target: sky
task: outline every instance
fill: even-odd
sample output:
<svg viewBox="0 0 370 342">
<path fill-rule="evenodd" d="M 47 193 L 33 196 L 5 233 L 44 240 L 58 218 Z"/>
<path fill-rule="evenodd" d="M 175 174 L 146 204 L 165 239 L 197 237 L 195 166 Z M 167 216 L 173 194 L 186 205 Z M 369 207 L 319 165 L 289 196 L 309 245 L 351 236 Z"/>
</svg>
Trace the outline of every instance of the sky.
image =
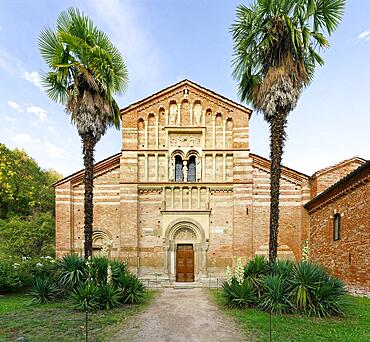
<svg viewBox="0 0 370 342">
<path fill-rule="evenodd" d="M 125 94 L 116 97 L 118 104 L 122 108 L 185 78 L 189 79 L 226 97 L 238 102 L 237 83 L 231 77 L 232 41 L 229 30 L 234 19 L 236 6 L 249 1 L 219 0 L 135 0 L 131 1 L 105 0 L 66 1 L 56 0 L 0 0 L 0 142 L 11 148 L 22 148 L 44 168 L 52 168 L 66 176 L 82 168 L 81 141 L 62 105 L 52 102 L 45 94 L 40 83 L 40 75 L 48 70 L 40 55 L 37 42 L 40 31 L 46 26 L 53 27 L 60 12 L 72 6 L 77 7 L 90 17 L 100 29 L 107 33 L 124 57 L 129 73 L 129 85 Z M 325 65 L 317 69 L 313 84 L 304 91 L 295 110 L 289 114 L 287 133 L 288 137 L 283 158 L 284 165 L 310 175 L 320 169 L 355 156 L 370 159 L 370 0 L 347 0 L 345 15 L 340 27 L 329 39 L 331 47 L 323 53 Z M 268 126 L 261 114 L 253 113 L 250 123 L 250 152 L 269 157 L 269 137 Z M 97 145 L 95 157 L 96 162 L 120 151 L 120 132 L 111 128 Z"/>
</svg>

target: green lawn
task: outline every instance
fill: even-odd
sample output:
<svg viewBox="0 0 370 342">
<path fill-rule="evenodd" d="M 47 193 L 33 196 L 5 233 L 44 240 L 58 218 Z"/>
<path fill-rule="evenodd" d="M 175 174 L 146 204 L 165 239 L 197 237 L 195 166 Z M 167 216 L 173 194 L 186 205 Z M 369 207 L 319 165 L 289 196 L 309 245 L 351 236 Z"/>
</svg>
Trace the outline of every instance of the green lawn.
<svg viewBox="0 0 370 342">
<path fill-rule="evenodd" d="M 7 341 L 15 341 L 19 336 L 24 336 L 26 341 L 48 342 L 52 341 L 59 342 L 72 342 L 85 341 L 85 314 L 77 311 L 73 309 L 68 301 L 64 301 L 48 304 L 27 306 L 31 298 L 23 294 L 16 295 L 0 296 L 0 342 Z M 139 305 L 124 305 L 109 311 L 105 311 L 89 314 L 89 341 L 110 341 L 120 330 L 124 330 L 126 319 L 141 312 L 151 301 L 157 293 L 149 290 L 144 303 Z"/>
<path fill-rule="evenodd" d="M 278 316 L 272 315 L 272 341 L 297 342 L 331 341 L 350 342 L 366 342 L 370 341 L 370 298 L 347 296 L 346 295 L 345 316 L 341 317 L 321 319 L 298 315 L 290 315 Z M 256 309 L 236 310 L 229 309 L 225 307 L 225 301 L 221 294 L 222 290 L 211 290 L 212 297 L 227 314 L 233 317 L 239 326 L 245 331 L 252 341 L 269 341 L 269 314 L 260 311 Z"/>
</svg>

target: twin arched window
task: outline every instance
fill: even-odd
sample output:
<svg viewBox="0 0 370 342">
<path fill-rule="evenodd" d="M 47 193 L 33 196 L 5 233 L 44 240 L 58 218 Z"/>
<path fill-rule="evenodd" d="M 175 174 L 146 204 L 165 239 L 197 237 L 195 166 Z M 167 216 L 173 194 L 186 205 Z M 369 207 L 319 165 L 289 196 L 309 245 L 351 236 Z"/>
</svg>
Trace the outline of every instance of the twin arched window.
<svg viewBox="0 0 370 342">
<path fill-rule="evenodd" d="M 177 182 L 181 182 L 185 181 L 190 182 L 195 182 L 196 180 L 196 157 L 195 155 L 191 155 L 188 160 L 188 161 L 185 160 L 183 161 L 181 156 L 176 154 L 175 159 L 175 181 Z"/>
</svg>

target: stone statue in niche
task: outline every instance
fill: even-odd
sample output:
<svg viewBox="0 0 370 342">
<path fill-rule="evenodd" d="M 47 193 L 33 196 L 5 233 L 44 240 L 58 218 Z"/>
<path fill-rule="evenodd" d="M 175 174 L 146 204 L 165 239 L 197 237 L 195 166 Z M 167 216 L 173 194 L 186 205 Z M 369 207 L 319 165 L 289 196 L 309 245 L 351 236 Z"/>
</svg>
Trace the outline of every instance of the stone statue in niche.
<svg viewBox="0 0 370 342">
<path fill-rule="evenodd" d="M 197 157 L 196 164 L 196 177 L 197 181 L 201 181 L 201 162 L 200 157 Z"/>
<path fill-rule="evenodd" d="M 178 109 L 176 104 L 171 104 L 170 107 L 170 114 L 169 112 L 170 118 L 170 125 L 176 125 L 177 121 L 178 113 Z"/>
<path fill-rule="evenodd" d="M 174 181 L 175 179 L 175 160 L 172 158 L 171 157 L 169 168 L 169 179 L 170 181 Z"/>
<path fill-rule="evenodd" d="M 188 175 L 188 171 L 187 162 L 185 159 L 183 162 L 183 181 L 186 182 L 188 177 L 187 177 Z"/>
<path fill-rule="evenodd" d="M 202 114 L 202 108 L 200 104 L 196 104 L 194 107 L 194 116 L 195 124 L 196 126 L 200 126 L 201 122 Z"/>
</svg>

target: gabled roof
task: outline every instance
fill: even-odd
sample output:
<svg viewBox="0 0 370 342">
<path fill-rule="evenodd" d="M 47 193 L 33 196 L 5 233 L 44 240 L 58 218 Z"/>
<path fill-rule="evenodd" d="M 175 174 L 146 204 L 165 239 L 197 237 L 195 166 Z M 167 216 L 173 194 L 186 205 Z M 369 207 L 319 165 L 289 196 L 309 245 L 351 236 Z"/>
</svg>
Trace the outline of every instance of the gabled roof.
<svg viewBox="0 0 370 342">
<path fill-rule="evenodd" d="M 124 108 L 120 110 L 122 114 L 135 108 L 141 106 L 157 97 L 162 96 L 176 89 L 176 88 L 180 88 L 184 86 L 192 87 L 217 99 L 228 104 L 233 107 L 246 112 L 251 116 L 252 110 L 217 93 L 194 82 L 187 79 L 186 79 L 163 89 L 143 99 L 131 104 Z"/>
<path fill-rule="evenodd" d="M 94 164 L 94 177 L 96 177 L 117 167 L 120 165 L 120 159 L 121 153 L 117 153 Z M 58 181 L 51 185 L 55 188 L 61 185 L 62 184 L 70 181 L 73 184 L 80 183 L 83 179 L 84 173 L 84 169 L 82 169 Z"/>
<path fill-rule="evenodd" d="M 308 202 L 304 206 L 306 209 L 311 210 L 318 206 L 322 204 L 331 198 L 343 195 L 348 188 L 354 186 L 361 184 L 360 180 L 365 179 L 370 180 L 370 159 L 363 164 L 331 186 Z"/>
<path fill-rule="evenodd" d="M 312 178 L 314 178 L 322 175 L 326 173 L 331 172 L 335 169 L 343 167 L 349 164 L 354 162 L 358 162 L 359 164 L 363 164 L 367 161 L 366 160 L 357 156 L 354 156 L 354 157 L 344 160 L 336 164 L 322 169 L 315 172 L 311 177 Z"/>
<path fill-rule="evenodd" d="M 289 179 L 292 181 L 302 184 L 302 182 L 307 181 L 309 180 L 309 176 L 305 174 L 290 168 L 286 167 L 282 165 L 282 177 Z M 253 160 L 253 164 L 269 172 L 270 172 L 270 168 L 271 162 L 269 159 L 263 157 L 256 154 L 250 153 L 250 157 L 251 156 Z"/>
</svg>

